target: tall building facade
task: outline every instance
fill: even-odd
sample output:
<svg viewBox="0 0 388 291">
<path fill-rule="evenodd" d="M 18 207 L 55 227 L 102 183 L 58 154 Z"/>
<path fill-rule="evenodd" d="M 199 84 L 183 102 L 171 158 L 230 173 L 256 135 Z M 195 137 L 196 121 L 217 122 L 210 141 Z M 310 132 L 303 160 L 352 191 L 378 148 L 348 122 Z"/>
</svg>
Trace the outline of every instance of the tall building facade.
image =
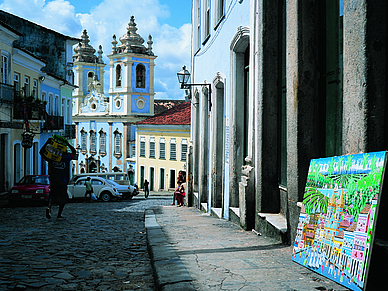
<svg viewBox="0 0 388 291">
<path fill-rule="evenodd" d="M 152 36 L 148 37 L 147 46 L 144 45 L 144 39 L 138 34 L 134 17 L 132 16 L 128 25 L 126 33 L 118 39 L 113 34 L 112 49 L 108 55 L 110 72 L 108 96 L 104 92 L 104 64 L 102 58 L 103 51 L 101 45 L 96 55 L 96 51 L 89 43 L 89 38 L 85 29 L 83 33 L 81 42 L 75 49 L 74 61 L 75 83 L 78 87 L 73 96 L 73 120 L 76 125 L 76 144 L 80 155 L 74 169 L 77 173 L 121 171 L 133 174 L 135 169 L 135 130 L 132 124 L 153 115 L 154 106 L 154 61 L 156 57 L 152 51 Z"/>
<path fill-rule="evenodd" d="M 385 85 L 387 77 L 387 2 L 381 1 L 362 0 L 357 2 L 338 0 L 333 1 L 255 0 L 223 0 L 209 1 L 193 0 L 192 62 L 191 67 L 192 83 L 211 83 L 211 94 L 206 88 L 194 87 L 192 94 L 192 162 L 188 166 L 195 206 L 207 205 L 207 211 L 221 214 L 222 218 L 234 220 L 247 229 L 255 228 L 262 233 L 270 235 L 291 243 L 295 238 L 300 210 L 298 202 L 302 202 L 310 159 L 353 153 L 387 150 L 388 145 L 386 120 L 388 116 L 387 89 Z"/>
<path fill-rule="evenodd" d="M 40 157 L 39 150 L 53 133 L 60 135 L 71 141 L 74 137 L 72 133 L 71 106 L 73 85 L 72 62 L 72 47 L 81 40 L 67 36 L 4 11 L 0 9 L 0 26 L 2 31 L 0 43 L 1 61 L 1 75 L 0 106 L 5 114 L 0 114 L 0 167 L 4 169 L 0 174 L 0 192 L 7 191 L 26 174 L 47 174 L 48 167 L 46 161 Z"/>
</svg>

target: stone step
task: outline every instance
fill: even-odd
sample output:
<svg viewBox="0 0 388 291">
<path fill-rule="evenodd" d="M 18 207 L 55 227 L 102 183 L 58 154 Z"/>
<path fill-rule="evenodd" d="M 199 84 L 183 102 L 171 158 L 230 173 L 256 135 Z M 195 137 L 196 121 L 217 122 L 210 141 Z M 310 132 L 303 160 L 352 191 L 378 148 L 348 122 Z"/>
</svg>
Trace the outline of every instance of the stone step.
<svg viewBox="0 0 388 291">
<path fill-rule="evenodd" d="M 258 224 L 257 231 L 261 232 L 263 235 L 277 239 L 285 243 L 287 242 L 287 221 L 284 215 L 280 213 L 258 213 Z"/>
</svg>

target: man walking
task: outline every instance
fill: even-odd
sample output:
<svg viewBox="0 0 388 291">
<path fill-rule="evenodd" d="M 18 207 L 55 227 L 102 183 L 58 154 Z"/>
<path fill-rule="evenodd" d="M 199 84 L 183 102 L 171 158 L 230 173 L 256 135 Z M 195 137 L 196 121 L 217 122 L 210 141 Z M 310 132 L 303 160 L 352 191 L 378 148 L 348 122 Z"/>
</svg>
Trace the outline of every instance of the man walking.
<svg viewBox="0 0 388 291">
<path fill-rule="evenodd" d="M 87 201 L 87 197 L 89 194 L 89 202 L 91 201 L 92 197 L 93 190 L 91 182 L 91 178 L 89 176 L 86 178 L 85 185 L 86 189 L 85 192 L 85 202 Z"/>
<path fill-rule="evenodd" d="M 65 140 L 72 153 L 65 152 L 62 156 L 62 160 L 58 162 L 52 161 L 48 161 L 48 170 L 50 182 L 50 188 L 49 201 L 48 206 L 46 210 L 46 218 L 51 219 L 51 209 L 54 204 L 59 205 L 59 208 L 57 216 L 57 220 L 63 220 L 65 219 L 62 215 L 63 210 L 67 200 L 67 185 L 70 179 L 70 162 L 76 154 L 76 149 Z"/>
<path fill-rule="evenodd" d="M 148 198 L 149 194 L 149 187 L 148 189 L 149 182 L 146 180 L 145 179 L 144 186 L 145 198 Z"/>
</svg>

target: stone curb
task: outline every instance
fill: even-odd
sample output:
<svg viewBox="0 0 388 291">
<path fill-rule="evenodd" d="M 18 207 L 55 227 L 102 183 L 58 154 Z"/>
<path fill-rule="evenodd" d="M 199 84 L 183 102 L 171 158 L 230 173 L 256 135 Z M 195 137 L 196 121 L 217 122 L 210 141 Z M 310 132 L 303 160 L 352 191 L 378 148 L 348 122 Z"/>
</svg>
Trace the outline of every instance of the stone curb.
<svg viewBox="0 0 388 291">
<path fill-rule="evenodd" d="M 156 289 L 162 291 L 195 290 L 191 283 L 192 280 L 190 276 L 172 247 L 168 242 L 160 226 L 157 222 L 153 210 L 149 209 L 145 211 L 145 223 L 147 242 L 147 247 L 151 258 L 151 262 L 154 274 Z"/>
</svg>

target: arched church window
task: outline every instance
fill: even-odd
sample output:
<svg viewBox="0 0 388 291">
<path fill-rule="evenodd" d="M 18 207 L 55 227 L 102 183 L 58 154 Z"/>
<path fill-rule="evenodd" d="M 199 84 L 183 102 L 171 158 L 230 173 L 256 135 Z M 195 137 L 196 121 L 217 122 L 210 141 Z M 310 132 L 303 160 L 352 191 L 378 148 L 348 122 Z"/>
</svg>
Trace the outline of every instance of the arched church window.
<svg viewBox="0 0 388 291">
<path fill-rule="evenodd" d="M 121 86 L 122 74 L 121 70 L 121 66 L 119 63 L 116 67 L 116 87 L 120 87 Z"/>
<path fill-rule="evenodd" d="M 93 81 L 94 75 L 94 73 L 92 72 L 88 72 L 87 79 L 87 91 L 90 92 L 92 87 L 91 85 Z"/>
<path fill-rule="evenodd" d="M 101 130 L 99 132 L 99 155 L 103 157 L 106 155 L 106 133 L 101 127 Z"/>
<path fill-rule="evenodd" d="M 91 130 L 90 133 L 90 153 L 91 155 L 95 155 L 97 153 L 96 146 L 96 134 L 95 130 Z"/>
<path fill-rule="evenodd" d="M 136 67 L 136 88 L 145 88 L 145 66 L 142 64 L 138 64 Z"/>
<path fill-rule="evenodd" d="M 81 134 L 81 152 L 82 154 L 86 154 L 87 152 L 87 133 L 83 127 L 80 132 Z"/>
<path fill-rule="evenodd" d="M 122 155 L 122 135 L 117 128 L 113 133 L 114 135 L 114 155 L 116 158 L 120 158 Z"/>
</svg>

